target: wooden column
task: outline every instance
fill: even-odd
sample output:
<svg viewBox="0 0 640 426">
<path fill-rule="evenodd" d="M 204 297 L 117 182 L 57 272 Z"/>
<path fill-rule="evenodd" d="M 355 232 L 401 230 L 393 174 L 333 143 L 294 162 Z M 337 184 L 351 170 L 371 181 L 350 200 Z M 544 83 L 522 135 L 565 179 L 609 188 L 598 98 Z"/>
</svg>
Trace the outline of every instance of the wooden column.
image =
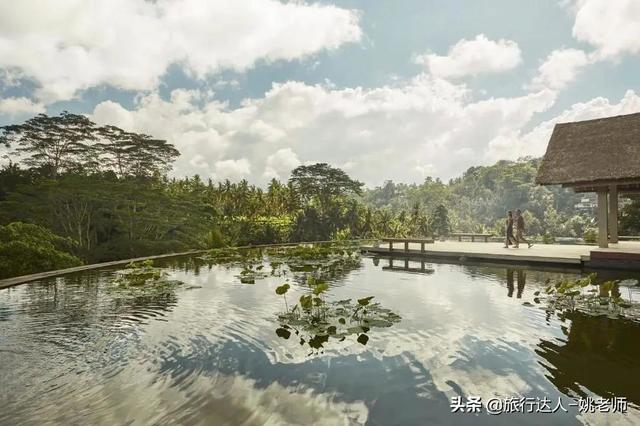
<svg viewBox="0 0 640 426">
<path fill-rule="evenodd" d="M 608 237 L 607 198 L 607 188 L 599 188 L 597 194 L 597 206 L 598 212 L 597 216 L 598 220 L 598 239 L 599 247 L 604 248 L 608 248 Z"/>
<path fill-rule="evenodd" d="M 609 188 L 609 204 L 608 217 L 609 239 L 609 243 L 618 243 L 618 191 L 617 186 L 611 185 Z"/>
<path fill-rule="evenodd" d="M 409 244 L 408 242 L 404 242 L 404 250 L 406 253 L 409 249 Z"/>
</svg>

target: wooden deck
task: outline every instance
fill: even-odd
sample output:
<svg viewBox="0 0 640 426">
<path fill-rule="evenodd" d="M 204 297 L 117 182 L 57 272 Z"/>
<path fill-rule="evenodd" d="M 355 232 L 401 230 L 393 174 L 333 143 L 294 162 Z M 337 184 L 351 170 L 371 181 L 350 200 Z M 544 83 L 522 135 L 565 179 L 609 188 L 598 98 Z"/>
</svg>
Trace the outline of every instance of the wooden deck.
<svg viewBox="0 0 640 426">
<path fill-rule="evenodd" d="M 503 263 L 507 262 L 512 263 L 557 265 L 564 265 L 574 267 L 589 267 L 640 270 L 640 243 L 634 242 L 623 242 L 612 244 L 607 249 L 589 245 L 537 244 L 530 248 L 523 244 L 518 249 L 512 248 L 504 248 L 503 243 L 496 243 L 447 241 L 429 244 L 422 250 L 420 244 L 407 243 L 407 250 L 399 247 L 390 252 L 388 247 L 363 246 L 361 251 L 372 254 L 392 256 L 430 258 L 444 258 L 456 261 L 470 260 Z"/>
</svg>

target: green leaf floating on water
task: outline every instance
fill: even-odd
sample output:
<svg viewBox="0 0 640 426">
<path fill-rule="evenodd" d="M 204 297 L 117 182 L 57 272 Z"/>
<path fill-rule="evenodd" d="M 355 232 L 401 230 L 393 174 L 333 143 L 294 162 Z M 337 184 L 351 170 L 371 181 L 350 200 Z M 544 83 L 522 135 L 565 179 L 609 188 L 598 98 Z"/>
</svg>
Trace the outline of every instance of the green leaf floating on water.
<svg viewBox="0 0 640 426">
<path fill-rule="evenodd" d="M 374 297 L 375 296 L 370 296 L 365 298 L 359 299 L 357 301 L 359 305 L 364 306 L 369 305 L 369 303 Z"/>
<path fill-rule="evenodd" d="M 319 295 L 323 293 L 328 290 L 329 287 L 328 284 L 324 283 L 318 283 L 320 284 L 316 284 L 313 290 L 313 294 L 315 295 Z"/>
<path fill-rule="evenodd" d="M 362 334 L 358 336 L 357 341 L 363 345 L 366 345 L 369 339 L 369 338 L 366 334 Z"/>
<path fill-rule="evenodd" d="M 290 286 L 289 284 L 284 284 L 282 285 L 277 287 L 275 291 L 277 295 L 284 295 L 289 290 Z"/>
<path fill-rule="evenodd" d="M 384 308 L 378 303 L 371 303 L 373 296 L 361 299 L 366 305 L 348 300 L 328 301 L 315 297 L 311 294 L 300 296 L 300 303 L 301 309 L 293 309 L 286 313 L 282 313 L 278 315 L 280 327 L 288 326 L 300 333 L 300 337 L 312 350 L 311 354 L 318 353 L 332 342 L 340 342 L 353 335 L 358 336 L 355 340 L 364 345 L 369 341 L 371 333 L 378 329 L 387 328 L 400 321 L 401 317 L 388 309 Z M 367 307 L 365 315 L 364 305 Z"/>
<path fill-rule="evenodd" d="M 299 300 L 301 307 L 306 310 L 310 310 L 312 307 L 312 296 L 310 295 L 302 295 Z"/>
<path fill-rule="evenodd" d="M 291 332 L 288 330 L 284 328 L 279 328 L 277 329 L 276 330 L 276 334 L 280 337 L 284 339 L 289 339 Z"/>
<path fill-rule="evenodd" d="M 543 308 L 548 312 L 556 312 L 560 315 L 572 312 L 580 312 L 589 315 L 606 317 L 614 319 L 623 318 L 636 322 L 640 322 L 640 303 L 631 299 L 630 293 L 627 300 L 624 296 L 626 292 L 621 292 L 621 284 L 626 282 L 619 280 L 598 280 L 597 274 L 590 274 L 588 277 L 576 280 L 561 280 L 547 288 L 546 294 L 533 300 L 537 303 L 541 303 Z"/>
</svg>

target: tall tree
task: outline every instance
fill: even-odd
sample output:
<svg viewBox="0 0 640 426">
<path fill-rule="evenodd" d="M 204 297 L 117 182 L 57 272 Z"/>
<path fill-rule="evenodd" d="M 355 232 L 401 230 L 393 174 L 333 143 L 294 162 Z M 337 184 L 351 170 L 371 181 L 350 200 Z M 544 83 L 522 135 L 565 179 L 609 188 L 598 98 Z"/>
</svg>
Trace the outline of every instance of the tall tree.
<svg viewBox="0 0 640 426">
<path fill-rule="evenodd" d="M 40 114 L 19 125 L 0 126 L 0 144 L 7 146 L 16 146 L 11 156 L 15 156 L 27 166 L 44 170 L 46 175 L 53 178 L 57 177 L 60 172 L 67 170 L 72 170 L 89 163 L 92 156 L 92 149 L 91 142 L 96 139 L 96 125 L 85 116 L 74 114 L 64 111 L 58 116 L 49 116 L 45 114 Z"/>
<path fill-rule="evenodd" d="M 180 153 L 173 146 L 165 140 L 152 138 L 148 135 L 125 131 L 115 126 L 108 125 L 98 129 L 97 134 L 101 140 L 96 144 L 100 149 L 101 164 L 114 171 L 119 177 L 130 176 L 148 177 L 156 175 L 161 175 L 169 171 L 173 162 Z"/>
<path fill-rule="evenodd" d="M 332 197 L 336 197 L 361 194 L 362 183 L 352 179 L 341 169 L 332 167 L 325 163 L 317 163 L 317 164 L 300 166 L 293 170 L 289 181 L 295 189 L 303 201 L 308 202 L 315 197 L 322 203 L 326 202 Z"/>
<path fill-rule="evenodd" d="M 440 204 L 435 209 L 431 217 L 431 229 L 440 236 L 445 236 L 449 234 L 451 229 L 450 226 L 449 216 L 447 208 L 444 205 Z"/>
</svg>

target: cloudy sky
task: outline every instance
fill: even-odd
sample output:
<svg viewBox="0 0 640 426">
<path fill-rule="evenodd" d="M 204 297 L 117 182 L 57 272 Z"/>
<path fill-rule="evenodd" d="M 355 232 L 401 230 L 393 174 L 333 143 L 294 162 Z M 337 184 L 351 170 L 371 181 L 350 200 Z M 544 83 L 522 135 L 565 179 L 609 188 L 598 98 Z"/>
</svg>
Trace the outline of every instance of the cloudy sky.
<svg viewBox="0 0 640 426">
<path fill-rule="evenodd" d="M 448 180 L 474 165 L 491 164 L 498 160 L 543 155 L 553 123 L 640 111 L 640 0 L 324 0 L 313 1 L 241 0 L 0 0 L 0 125 L 22 121 L 41 111 L 54 115 L 63 110 L 86 114 L 96 121 L 168 139 L 182 152 L 172 173 L 262 183 L 274 177 L 284 179 L 300 163 L 327 162 L 340 167 L 372 187 L 386 180 L 420 182 L 428 175 Z"/>
</svg>

